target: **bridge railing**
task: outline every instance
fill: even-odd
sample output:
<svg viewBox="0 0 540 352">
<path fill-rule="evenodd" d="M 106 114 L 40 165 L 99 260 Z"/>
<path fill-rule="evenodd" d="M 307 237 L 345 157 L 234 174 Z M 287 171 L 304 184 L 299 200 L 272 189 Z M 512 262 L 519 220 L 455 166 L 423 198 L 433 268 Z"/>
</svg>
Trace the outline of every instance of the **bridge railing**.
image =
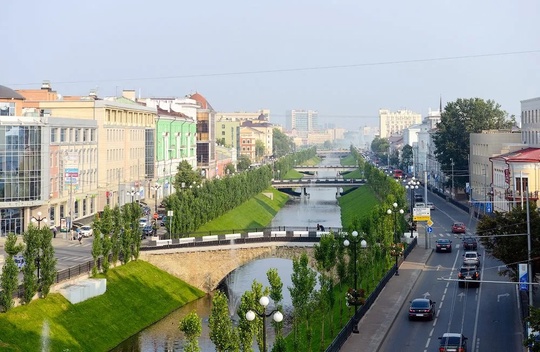
<svg viewBox="0 0 540 352">
<path fill-rule="evenodd" d="M 332 233 L 342 233 L 342 228 L 338 227 L 329 227 L 322 230 L 318 230 L 314 227 L 301 227 L 288 226 L 284 227 L 275 227 L 255 229 L 246 229 L 238 230 L 234 229 L 209 232 L 195 232 L 180 236 L 180 238 L 170 238 L 166 235 L 162 236 L 158 239 L 150 241 L 149 245 L 141 247 L 142 251 L 161 249 L 223 245 L 256 243 L 261 242 L 278 242 L 282 241 L 291 242 L 318 242 L 321 236 Z"/>
</svg>

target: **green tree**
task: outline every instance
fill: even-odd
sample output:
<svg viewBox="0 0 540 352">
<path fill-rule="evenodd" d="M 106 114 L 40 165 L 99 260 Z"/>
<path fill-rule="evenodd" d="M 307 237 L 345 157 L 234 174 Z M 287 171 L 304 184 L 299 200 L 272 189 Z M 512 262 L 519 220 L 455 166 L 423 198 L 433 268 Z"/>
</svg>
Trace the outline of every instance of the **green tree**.
<svg viewBox="0 0 540 352">
<path fill-rule="evenodd" d="M 47 297 L 53 284 L 54 284 L 57 270 L 56 269 L 57 260 L 55 257 L 55 251 L 52 244 L 53 232 L 48 228 L 44 227 L 39 230 L 40 241 L 39 241 L 41 252 L 39 260 L 40 270 L 40 274 L 39 289 L 43 298 Z"/>
<path fill-rule="evenodd" d="M 184 352 L 200 352 L 201 350 L 198 343 L 198 338 L 200 337 L 202 330 L 202 320 L 198 316 L 196 312 L 191 312 L 180 321 L 179 328 L 185 335 L 187 339 L 187 342 L 184 348 Z"/>
<path fill-rule="evenodd" d="M 310 347 L 309 342 L 310 327 L 309 322 L 310 317 L 309 310 L 313 297 L 313 293 L 316 283 L 316 274 L 308 265 L 309 260 L 307 255 L 304 251 L 300 257 L 293 260 L 293 272 L 291 275 L 291 279 L 293 286 L 288 288 L 291 295 L 292 304 L 294 308 L 293 320 L 294 342 L 295 350 L 301 350 L 303 346 L 300 345 L 299 326 L 300 322 L 304 321 L 306 325 L 307 338 L 308 342 L 308 347 Z"/>
<path fill-rule="evenodd" d="M 487 252 L 507 265 L 512 271 L 514 279 L 517 278 L 518 268 L 518 263 L 525 263 L 528 261 L 527 244 L 527 236 L 521 236 L 521 234 L 527 233 L 527 215 L 526 206 L 518 205 L 508 212 L 495 212 L 493 217 L 485 217 L 481 218 L 477 225 L 476 233 L 480 236 L 480 241 L 484 246 Z M 535 202 L 530 202 L 529 206 L 530 210 L 529 214 L 531 233 L 532 250 L 531 257 L 536 258 L 540 255 L 540 215 L 537 209 Z M 540 268 L 536 261 L 532 262 L 533 278 Z"/>
<path fill-rule="evenodd" d="M 23 298 L 23 302 L 27 304 L 30 303 L 33 297 L 38 290 L 38 279 L 36 272 L 37 267 L 36 264 L 38 259 L 40 244 L 40 240 L 39 229 L 32 224 L 30 224 L 28 230 L 23 233 L 23 240 L 25 244 L 25 248 L 23 252 L 23 257 L 25 261 L 25 264 L 22 270 L 23 272 L 23 283 L 24 289 Z"/>
<path fill-rule="evenodd" d="M 251 161 L 248 155 L 241 154 L 238 159 L 237 166 L 238 171 L 243 171 L 248 170 L 252 162 Z"/>
<path fill-rule="evenodd" d="M 99 230 L 99 227 L 94 227 L 93 233 L 94 239 L 92 245 L 92 251 L 91 251 L 93 259 L 94 264 L 92 270 L 92 275 L 95 276 L 98 274 L 98 263 L 99 259 L 103 252 L 102 237 L 102 235 Z"/>
<path fill-rule="evenodd" d="M 407 144 L 402 148 L 402 152 L 401 159 L 400 167 L 404 172 L 408 173 L 410 169 L 410 167 L 413 163 L 413 147 Z"/>
<path fill-rule="evenodd" d="M 227 296 L 222 292 L 217 290 L 212 300 L 212 306 L 209 319 L 210 339 L 216 347 L 216 351 L 220 352 L 229 351 L 233 351 L 238 349 L 237 339 L 234 337 L 235 333 L 230 316 Z"/>
<path fill-rule="evenodd" d="M 17 236 L 13 233 L 8 233 L 4 247 L 7 257 L 4 264 L 0 278 L 0 305 L 4 311 L 10 310 L 14 305 L 13 297 L 18 285 L 18 276 L 19 270 L 15 262 L 13 257 L 23 250 L 23 244 L 16 244 L 17 240 Z"/>
<path fill-rule="evenodd" d="M 180 190 L 194 184 L 200 184 L 202 179 L 201 173 L 193 169 L 190 163 L 186 160 L 182 160 L 179 164 L 177 168 L 177 173 L 175 176 L 173 184 L 176 190 Z"/>
<path fill-rule="evenodd" d="M 515 120 L 513 116 L 509 117 L 507 112 L 501 109 L 500 105 L 491 100 L 485 101 L 479 98 L 472 98 L 468 99 L 458 99 L 454 102 L 449 102 L 445 108 L 441 115 L 441 120 L 437 125 L 437 130 L 433 135 L 433 140 L 436 148 L 435 152 L 435 156 L 437 160 L 446 174 L 449 176 L 453 168 L 453 176 L 447 180 L 446 185 L 450 186 L 453 178 L 454 187 L 464 188 L 466 183 L 469 182 L 469 163 L 468 156 L 470 152 L 470 133 L 479 133 L 483 130 L 502 129 L 509 129 L 515 124 Z"/>
<path fill-rule="evenodd" d="M 270 285 L 269 294 L 270 299 L 273 301 L 278 311 L 283 312 L 283 307 L 281 303 L 283 299 L 283 293 L 282 291 L 283 287 L 283 283 L 276 268 L 272 268 L 267 271 L 267 278 Z M 274 328 L 276 337 L 278 337 L 282 335 L 283 322 L 276 322 L 272 319 L 272 324 Z"/>
<path fill-rule="evenodd" d="M 233 175 L 235 171 L 235 168 L 233 164 L 232 163 L 228 163 L 225 167 L 225 174 L 228 175 Z"/>
<path fill-rule="evenodd" d="M 118 260 L 122 245 L 121 235 L 124 226 L 121 211 L 118 205 L 111 212 L 112 223 L 111 234 L 111 244 L 112 262 L 114 266 Z"/>
<path fill-rule="evenodd" d="M 111 237 L 107 235 L 103 235 L 102 244 L 102 256 L 103 254 L 102 270 L 105 275 L 108 271 L 110 267 L 110 264 L 109 257 L 111 253 L 112 245 Z"/>
<path fill-rule="evenodd" d="M 375 137 L 371 144 L 371 150 L 380 161 L 380 164 L 385 165 L 387 164 L 389 153 L 390 146 L 389 142 L 387 138 L 383 138 Z"/>
<path fill-rule="evenodd" d="M 295 145 L 293 139 L 289 137 L 276 128 L 273 128 L 273 155 L 277 158 L 281 157 L 294 152 L 295 150 Z"/>
<path fill-rule="evenodd" d="M 529 324 L 529 328 L 536 333 L 540 332 L 540 309 L 533 306 L 529 306 L 530 314 L 526 319 Z M 540 352 L 540 345 L 533 333 L 532 335 L 527 336 L 524 342 L 524 346 L 529 347 L 528 352 Z"/>
<path fill-rule="evenodd" d="M 265 152 L 266 150 L 264 142 L 261 140 L 256 140 L 255 145 L 255 151 L 256 159 L 259 160 L 265 155 Z"/>
</svg>

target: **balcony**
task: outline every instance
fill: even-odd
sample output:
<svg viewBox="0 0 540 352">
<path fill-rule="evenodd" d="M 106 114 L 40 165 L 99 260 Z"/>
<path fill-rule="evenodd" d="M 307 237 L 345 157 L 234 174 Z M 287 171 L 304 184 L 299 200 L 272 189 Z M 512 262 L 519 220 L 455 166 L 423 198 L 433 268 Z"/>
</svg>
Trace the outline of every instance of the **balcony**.
<svg viewBox="0 0 540 352">
<path fill-rule="evenodd" d="M 506 190 L 505 195 L 505 199 L 509 201 L 514 201 L 518 200 L 519 201 L 528 199 L 527 198 L 527 192 L 508 190 Z M 533 201 L 537 201 L 538 199 L 539 191 L 532 191 L 534 192 L 529 192 L 528 195 L 529 200 Z"/>
</svg>

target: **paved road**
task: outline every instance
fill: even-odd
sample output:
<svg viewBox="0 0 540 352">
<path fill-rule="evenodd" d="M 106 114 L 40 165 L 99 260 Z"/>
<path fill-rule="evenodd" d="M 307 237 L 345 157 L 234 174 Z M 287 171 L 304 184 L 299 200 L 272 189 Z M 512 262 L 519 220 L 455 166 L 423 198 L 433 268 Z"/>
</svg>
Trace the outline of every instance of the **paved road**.
<svg viewBox="0 0 540 352">
<path fill-rule="evenodd" d="M 465 222 L 470 230 L 476 228 L 476 220 L 467 214 L 437 197 L 433 196 L 428 200 L 434 202 L 438 208 L 432 214 L 434 232 L 427 239 L 429 255 L 420 255 L 422 251 L 426 251 L 422 234 L 419 238 L 419 246 L 413 250 L 410 256 L 400 267 L 400 276 L 392 278 L 383 292 L 359 324 L 360 334 L 351 335 L 341 351 L 406 351 L 417 352 L 437 350 L 440 336 L 445 332 L 461 332 L 468 337 L 468 351 L 524 351 L 515 285 L 503 284 L 483 284 L 478 288 L 459 288 L 457 282 L 440 280 L 440 278 L 455 278 L 461 263 L 463 251 L 461 247 L 460 237 L 449 233 L 452 222 L 456 220 Z M 436 302 L 437 316 L 433 321 L 408 321 L 408 302 L 414 298 L 428 296 Z M 482 255 L 482 279 L 504 282 L 508 280 L 497 273 L 501 263 L 493 258 L 486 257 L 483 248 L 478 248 Z M 436 238 L 447 237 L 453 240 L 454 249 L 452 253 L 431 253 Z"/>
</svg>

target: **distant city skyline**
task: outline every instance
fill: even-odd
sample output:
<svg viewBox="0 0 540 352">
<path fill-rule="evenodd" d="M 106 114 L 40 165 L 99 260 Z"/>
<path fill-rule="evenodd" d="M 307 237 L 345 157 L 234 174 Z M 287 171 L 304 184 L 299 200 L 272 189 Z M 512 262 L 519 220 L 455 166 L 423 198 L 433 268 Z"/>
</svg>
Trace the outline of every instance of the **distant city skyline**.
<svg viewBox="0 0 540 352">
<path fill-rule="evenodd" d="M 321 2 L 308 0 L 247 3 L 237 0 L 225 2 L 213 0 L 187 3 L 156 0 L 150 4 L 142 0 L 105 2 L 97 0 L 93 7 L 65 0 L 50 2 L 30 0 L 25 2 L 8 1 L 2 9 L 4 15 L 0 25 L 5 50 L 0 67 L 1 84 L 14 89 L 38 88 L 43 80 L 50 80 L 53 88 L 64 95 L 86 95 L 92 89 L 96 89 L 100 97 L 118 95 L 124 89 L 133 89 L 145 97 L 179 97 L 199 91 L 220 112 L 271 110 L 271 122 L 285 125 L 286 110 L 299 109 L 319 111 L 319 124 L 333 123 L 338 127 L 356 130 L 363 126 L 377 126 L 378 109 L 411 110 L 427 117 L 429 109 L 438 109 L 441 96 L 444 104 L 457 99 L 475 97 L 494 100 L 511 115 L 520 116 L 520 101 L 540 96 L 539 80 L 540 45 L 537 35 L 537 15 L 540 11 L 540 1 L 526 0 L 515 3 L 499 0 L 436 2 L 361 2 L 350 0 Z"/>
</svg>

